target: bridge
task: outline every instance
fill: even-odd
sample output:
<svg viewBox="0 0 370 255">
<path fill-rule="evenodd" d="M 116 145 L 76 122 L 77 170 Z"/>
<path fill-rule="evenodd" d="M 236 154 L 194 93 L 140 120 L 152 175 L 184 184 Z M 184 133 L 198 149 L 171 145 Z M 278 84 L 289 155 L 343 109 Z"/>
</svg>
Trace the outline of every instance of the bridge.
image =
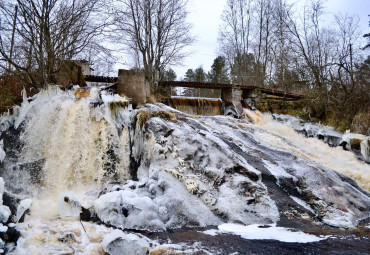
<svg viewBox="0 0 370 255">
<path fill-rule="evenodd" d="M 195 82 L 175 81 L 164 81 L 159 84 L 166 87 L 186 87 L 193 88 L 216 89 L 224 90 L 229 89 L 236 89 L 244 91 L 257 91 L 263 94 L 275 96 L 285 100 L 289 100 L 293 101 L 303 99 L 304 97 L 303 95 L 299 94 L 286 92 L 281 90 L 265 88 L 260 88 L 262 87 L 244 85 L 232 84 L 209 83 L 201 82 Z"/>
<path fill-rule="evenodd" d="M 221 91 L 221 97 L 223 104 L 224 114 L 240 117 L 243 112 L 242 102 L 250 106 L 256 105 L 261 95 L 266 95 L 274 99 L 289 101 L 296 101 L 304 98 L 304 95 L 286 92 L 281 90 L 244 85 L 234 84 L 204 83 L 200 82 L 170 81 L 159 82 L 159 86 L 163 88 L 167 96 L 171 95 L 169 90 L 173 87 L 182 87 L 208 89 L 217 89 Z M 112 83 L 109 87 L 119 93 L 122 93 L 131 98 L 134 106 L 142 103 L 146 103 L 147 98 L 151 94 L 150 85 L 146 80 L 144 74 L 136 72 L 132 70 L 119 70 L 118 77 L 92 76 L 93 75 L 85 76 L 85 81 L 95 82 Z"/>
</svg>

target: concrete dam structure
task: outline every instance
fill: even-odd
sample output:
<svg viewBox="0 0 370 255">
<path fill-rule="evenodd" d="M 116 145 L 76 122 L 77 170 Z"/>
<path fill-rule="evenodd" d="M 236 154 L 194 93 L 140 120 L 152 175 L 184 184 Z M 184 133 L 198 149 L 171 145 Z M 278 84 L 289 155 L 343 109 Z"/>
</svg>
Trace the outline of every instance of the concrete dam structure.
<svg viewBox="0 0 370 255">
<path fill-rule="evenodd" d="M 261 94 L 272 96 L 277 99 L 292 101 L 303 99 L 302 95 L 290 93 L 278 90 L 261 88 L 254 86 L 231 84 L 203 83 L 199 82 L 170 81 L 159 82 L 163 96 L 168 98 L 167 102 L 173 107 L 188 114 L 201 115 L 227 115 L 239 118 L 243 112 L 243 107 L 252 109 L 260 103 Z M 147 99 L 152 93 L 149 82 L 146 79 L 144 74 L 133 70 L 126 70 L 120 69 L 117 77 L 86 76 L 84 80 L 92 82 L 100 82 L 115 83 L 110 86 L 114 91 L 131 99 L 134 109 L 137 105 L 147 103 Z M 195 97 L 171 96 L 171 89 L 176 87 L 201 89 L 202 90 L 215 90 L 219 91 L 219 97 L 215 98 L 211 98 L 202 96 Z"/>
</svg>

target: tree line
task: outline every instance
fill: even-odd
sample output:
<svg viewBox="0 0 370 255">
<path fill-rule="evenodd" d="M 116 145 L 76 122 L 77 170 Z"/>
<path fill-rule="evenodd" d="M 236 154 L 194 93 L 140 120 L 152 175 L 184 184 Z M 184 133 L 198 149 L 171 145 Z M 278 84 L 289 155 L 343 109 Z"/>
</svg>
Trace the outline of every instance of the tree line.
<svg viewBox="0 0 370 255">
<path fill-rule="evenodd" d="M 221 57 L 216 58 L 211 71 L 218 70 L 217 80 L 209 74 L 205 74 L 201 67 L 195 70 L 189 69 L 186 73 L 184 79 L 190 81 L 199 81 L 218 82 L 274 88 L 289 91 L 294 91 L 306 94 L 307 98 L 304 107 L 308 117 L 313 117 L 317 120 L 336 126 L 343 130 L 348 128 L 354 123 L 363 122 L 361 132 L 366 133 L 370 131 L 370 56 L 364 57 L 369 49 L 370 35 L 361 33 L 358 16 L 335 14 L 333 22 L 329 23 L 323 0 L 308 0 L 301 11 L 287 0 L 228 0 L 221 18 L 222 22 L 219 31 L 219 53 Z M 362 37 L 367 38 L 368 43 L 364 45 Z"/>
</svg>

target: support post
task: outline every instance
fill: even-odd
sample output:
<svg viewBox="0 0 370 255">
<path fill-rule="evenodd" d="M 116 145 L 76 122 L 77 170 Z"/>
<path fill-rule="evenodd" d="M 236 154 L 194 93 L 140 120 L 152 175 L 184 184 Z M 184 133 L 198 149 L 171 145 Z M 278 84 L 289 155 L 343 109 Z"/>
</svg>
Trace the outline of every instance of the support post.
<svg viewBox="0 0 370 255">
<path fill-rule="evenodd" d="M 118 73 L 118 82 L 117 91 L 119 94 L 123 94 L 129 98 L 131 98 L 133 106 L 135 107 L 139 104 L 143 104 L 147 102 L 147 98 L 150 94 L 150 84 L 146 79 L 144 74 L 137 72 L 133 70 L 128 70 L 120 69 Z"/>
<path fill-rule="evenodd" d="M 226 115 L 230 115 L 238 118 L 242 115 L 243 111 L 243 108 L 241 103 L 242 97 L 242 90 L 239 88 L 228 88 L 226 89 L 222 89 L 221 97 L 224 103 L 224 114 Z"/>
</svg>

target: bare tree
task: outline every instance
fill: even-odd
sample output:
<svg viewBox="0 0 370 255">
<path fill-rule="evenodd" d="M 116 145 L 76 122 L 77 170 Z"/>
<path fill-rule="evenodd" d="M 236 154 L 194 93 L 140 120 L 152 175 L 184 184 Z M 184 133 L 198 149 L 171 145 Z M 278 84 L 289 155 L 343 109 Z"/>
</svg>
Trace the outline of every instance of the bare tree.
<svg viewBox="0 0 370 255">
<path fill-rule="evenodd" d="M 92 50 L 100 45 L 94 40 L 102 31 L 103 23 L 94 22 L 93 19 L 98 19 L 97 10 L 99 0 L 6 0 L 0 8 L 0 16 L 2 20 L 2 24 L 0 38 L 0 55 L 12 68 L 7 67 L 3 61 L 0 66 L 7 71 L 15 73 L 25 81 L 37 86 L 44 86 L 49 83 L 56 83 L 58 72 L 63 63 L 83 53 L 90 54 Z M 14 19 L 14 6 L 18 6 L 18 13 Z M 12 39 L 12 34 L 13 28 L 15 33 L 14 42 Z"/>
<path fill-rule="evenodd" d="M 292 15 L 292 6 L 288 4 L 286 0 L 274 0 L 273 22 L 272 23 L 273 41 L 271 44 L 271 51 L 274 64 L 274 81 L 277 87 L 284 90 L 289 91 L 291 87 L 295 80 L 297 80 L 294 69 L 295 68 L 293 59 L 294 59 L 293 49 L 290 43 L 291 39 L 291 34 L 287 28 L 289 24 L 289 15 Z"/>
<path fill-rule="evenodd" d="M 323 14 L 323 2 L 320 0 L 312 0 L 309 6 L 306 6 L 304 10 L 304 14 L 300 23 L 290 15 L 287 23 L 287 27 L 292 35 L 293 37 L 290 41 L 294 47 L 292 49 L 296 51 L 294 52 L 301 60 L 301 64 L 305 66 L 306 70 L 306 78 L 312 81 L 311 86 L 313 87 L 324 88 L 326 83 L 330 68 L 333 63 L 333 57 L 335 56 L 334 47 L 334 30 L 322 27 L 321 18 Z"/>
<path fill-rule="evenodd" d="M 176 64 L 188 54 L 183 49 L 192 43 L 194 39 L 190 34 L 191 25 L 186 21 L 188 13 L 186 9 L 187 4 L 187 0 L 117 0 L 115 8 L 114 19 L 116 38 L 116 42 L 123 43 L 125 48 L 131 53 L 134 58 L 138 60 L 139 67 L 143 67 L 147 80 L 152 84 L 152 88 L 156 91 L 160 70 L 171 64 Z"/>
<path fill-rule="evenodd" d="M 235 75 L 233 81 L 242 84 L 246 84 L 250 80 L 248 76 L 254 76 L 253 72 L 249 67 L 251 39 L 251 25 L 252 19 L 251 4 L 251 0 L 228 0 L 222 16 L 222 20 L 223 22 L 220 29 L 219 38 L 221 51 L 223 55 L 225 55 L 230 66 L 230 70 L 234 70 Z"/>
<path fill-rule="evenodd" d="M 267 79 L 271 79 L 272 76 L 268 77 L 268 63 L 272 60 L 271 55 L 272 54 L 271 50 L 273 39 L 273 32 L 274 16 L 273 18 L 274 10 L 274 1 L 268 0 L 256 0 L 254 7 L 255 16 L 254 23 L 256 24 L 251 26 L 255 28 L 255 41 L 251 43 L 254 45 L 254 53 L 256 60 L 257 69 L 260 73 L 257 73 L 258 85 L 260 86 L 264 86 Z"/>
<path fill-rule="evenodd" d="M 360 81 L 357 76 L 358 71 L 361 60 L 361 47 L 360 42 L 361 32 L 359 26 L 359 19 L 357 16 L 339 15 L 335 16 L 337 28 L 336 33 L 336 46 L 335 50 L 336 54 L 334 58 L 334 64 L 330 71 L 330 82 L 331 88 L 330 93 L 331 101 L 336 105 L 341 105 L 344 107 L 333 107 L 333 109 L 336 113 L 336 115 L 341 115 L 345 112 L 348 117 L 351 114 L 355 114 L 361 107 L 361 102 L 367 93 L 367 98 L 369 98 L 369 88 L 363 88 L 364 82 Z"/>
</svg>

